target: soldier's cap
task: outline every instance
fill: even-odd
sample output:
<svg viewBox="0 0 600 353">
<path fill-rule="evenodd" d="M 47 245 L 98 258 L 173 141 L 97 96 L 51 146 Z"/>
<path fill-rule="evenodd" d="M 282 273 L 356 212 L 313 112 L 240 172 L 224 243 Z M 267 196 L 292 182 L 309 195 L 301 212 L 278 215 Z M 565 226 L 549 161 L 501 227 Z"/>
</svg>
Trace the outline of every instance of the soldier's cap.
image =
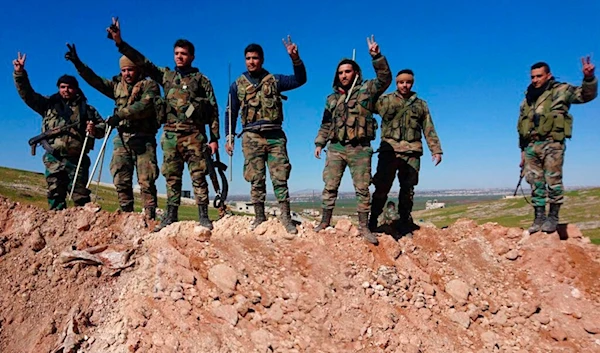
<svg viewBox="0 0 600 353">
<path fill-rule="evenodd" d="M 132 61 L 127 57 L 124 54 L 119 60 L 119 65 L 121 69 L 125 67 L 134 67 L 136 66 L 133 61 Z"/>
<path fill-rule="evenodd" d="M 57 87 L 61 86 L 59 85 L 62 84 L 67 84 L 75 89 L 79 89 L 79 84 L 77 80 L 74 76 L 68 75 L 65 74 L 60 77 L 59 78 L 57 82 Z"/>
</svg>

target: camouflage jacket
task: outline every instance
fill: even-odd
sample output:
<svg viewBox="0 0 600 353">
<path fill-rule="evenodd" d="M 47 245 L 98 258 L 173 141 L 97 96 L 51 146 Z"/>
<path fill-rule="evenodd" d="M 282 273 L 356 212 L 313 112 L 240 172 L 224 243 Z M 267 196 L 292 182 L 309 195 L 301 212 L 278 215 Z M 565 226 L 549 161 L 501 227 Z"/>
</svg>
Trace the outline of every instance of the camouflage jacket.
<svg viewBox="0 0 600 353">
<path fill-rule="evenodd" d="M 164 130 L 169 131 L 181 131 L 200 130 L 206 134 L 204 125 L 208 125 L 210 129 L 208 141 L 213 142 L 219 140 L 219 126 L 218 107 L 211 81 L 196 68 L 191 67 L 185 70 L 177 69 L 173 71 L 166 67 L 159 67 L 155 65 L 139 52 L 124 41 L 118 47 L 120 52 L 127 57 L 163 87 L 165 95 L 166 111 L 166 119 Z"/>
<path fill-rule="evenodd" d="M 532 141 L 539 141 L 551 139 L 555 141 L 561 142 L 572 136 L 572 130 L 573 118 L 569 112 L 571 104 L 579 104 L 586 103 L 596 98 L 598 85 L 598 81 L 595 77 L 591 79 L 584 79 L 581 88 L 565 83 L 556 82 L 553 78 L 548 82 L 546 90 L 539 96 L 535 102 L 528 101 L 526 92 L 525 97 L 520 106 L 520 113 L 517 125 L 517 129 L 519 136 L 519 146 L 522 150 Z"/>
<path fill-rule="evenodd" d="M 242 128 L 247 130 L 260 131 L 265 124 L 271 125 L 270 129 L 281 125 L 283 120 L 283 113 L 282 100 L 287 99 L 281 93 L 295 89 L 305 84 L 307 80 L 306 69 L 301 59 L 292 60 L 294 75 L 271 74 L 265 69 L 257 78 L 246 71 L 230 86 L 229 91 L 228 105 L 225 111 L 225 134 L 228 135 L 230 128 L 232 136 L 236 134 L 237 115 L 241 112 Z M 231 108 L 231 117 L 228 115 Z"/>
<path fill-rule="evenodd" d="M 158 119 L 156 100 L 160 98 L 160 88 L 153 80 L 147 79 L 141 79 L 133 85 L 125 83 L 120 74 L 110 79 L 100 77 L 92 70 L 87 66 L 83 64 L 80 65 L 76 64 L 76 68 L 81 77 L 91 86 L 109 98 L 115 100 L 115 115 L 122 119 L 117 130 L 121 132 L 155 135 L 160 127 Z"/>
<path fill-rule="evenodd" d="M 383 225 L 385 224 L 390 225 L 395 221 L 400 219 L 400 217 L 396 209 L 394 208 L 386 207 L 383 212 L 378 218 L 378 225 Z"/>
<path fill-rule="evenodd" d="M 376 113 L 382 117 L 382 133 L 380 151 L 392 150 L 398 153 L 411 153 L 423 155 L 422 136 L 424 134 L 429 149 L 432 154 L 442 154 L 441 144 L 437 134 L 426 102 L 418 97 L 414 92 L 407 101 L 396 91 L 395 92 L 381 96 L 376 103 Z"/>
<path fill-rule="evenodd" d="M 81 92 L 74 100 L 67 102 L 62 99 L 58 93 L 48 97 L 35 92 L 30 83 L 27 72 L 24 70 L 21 72 L 13 72 L 13 77 L 18 93 L 25 103 L 42 117 L 42 132 L 57 128 L 74 123 L 79 122 L 79 128 L 75 128 L 48 139 L 49 144 L 60 156 L 80 156 L 86 134 L 86 127 L 87 121 L 91 121 L 95 123 L 95 133 L 94 138 L 100 139 L 104 137 L 106 125 L 101 117 L 95 108 L 87 103 L 85 96 Z M 86 153 L 93 149 L 94 144 L 92 139 L 86 143 Z M 85 116 L 81 117 L 82 111 Z"/>
<path fill-rule="evenodd" d="M 340 85 L 336 70 L 333 87 L 334 93 L 327 97 L 321 125 L 315 140 L 315 145 L 323 147 L 330 141 L 346 143 L 351 142 L 369 142 L 375 138 L 375 132 L 377 128 L 377 124 L 373 116 L 377 99 L 389 86 L 392 80 L 392 76 L 386 59 L 382 54 L 372 59 L 372 63 L 377 75 L 376 79 L 363 81 L 360 67 L 357 73 L 357 79 L 355 87 L 350 91 L 350 96 L 346 102 L 347 94 Z"/>
</svg>

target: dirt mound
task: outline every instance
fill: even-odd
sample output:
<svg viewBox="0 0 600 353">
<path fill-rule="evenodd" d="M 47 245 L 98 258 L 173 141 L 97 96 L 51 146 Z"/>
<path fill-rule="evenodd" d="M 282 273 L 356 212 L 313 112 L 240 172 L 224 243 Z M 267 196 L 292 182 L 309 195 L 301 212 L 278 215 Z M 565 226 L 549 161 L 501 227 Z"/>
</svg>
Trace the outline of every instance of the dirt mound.
<svg viewBox="0 0 600 353">
<path fill-rule="evenodd" d="M 557 234 L 531 236 L 519 229 L 490 224 L 478 226 L 472 221 L 461 219 L 447 229 L 422 227 L 413 238 L 397 241 L 383 234 L 377 247 L 365 243 L 347 220 L 340 220 L 335 228 L 316 234 L 311 223 L 300 226 L 299 236 L 291 241 L 275 218 L 251 232 L 249 217 L 228 217 L 216 222 L 212 233 L 193 222 L 178 222 L 155 234 L 139 214 L 106 213 L 93 206 L 52 212 L 0 199 L 0 352 L 411 352 L 600 352 L 600 248 L 590 244 L 575 227 L 568 226 L 569 239 L 560 241 Z"/>
</svg>

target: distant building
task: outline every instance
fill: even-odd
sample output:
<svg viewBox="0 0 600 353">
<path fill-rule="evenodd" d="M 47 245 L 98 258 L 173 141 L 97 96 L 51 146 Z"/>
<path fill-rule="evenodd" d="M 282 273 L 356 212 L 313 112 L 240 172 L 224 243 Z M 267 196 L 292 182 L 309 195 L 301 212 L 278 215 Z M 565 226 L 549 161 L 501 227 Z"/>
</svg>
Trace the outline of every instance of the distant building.
<svg viewBox="0 0 600 353">
<path fill-rule="evenodd" d="M 302 214 L 309 216 L 316 217 L 320 216 L 320 212 L 318 210 L 314 209 L 303 209 L 302 212 Z"/>
<path fill-rule="evenodd" d="M 255 214 L 254 206 L 251 202 L 241 201 L 230 202 L 229 206 L 232 211 L 237 212 L 251 214 Z"/>
<path fill-rule="evenodd" d="M 432 200 L 427 200 L 426 202 L 425 209 L 428 210 L 434 209 L 445 208 L 445 203 L 441 202 L 438 202 L 437 199 Z"/>
</svg>

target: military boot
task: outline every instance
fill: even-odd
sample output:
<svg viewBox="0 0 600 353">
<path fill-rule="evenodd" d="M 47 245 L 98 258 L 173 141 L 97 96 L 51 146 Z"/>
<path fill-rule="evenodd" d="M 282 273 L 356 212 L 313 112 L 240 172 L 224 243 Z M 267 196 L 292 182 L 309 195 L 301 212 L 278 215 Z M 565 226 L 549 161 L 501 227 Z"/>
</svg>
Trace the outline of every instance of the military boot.
<svg viewBox="0 0 600 353">
<path fill-rule="evenodd" d="M 200 225 L 207 228 L 211 230 L 213 230 L 213 226 L 208 216 L 208 205 L 204 204 L 205 205 L 198 205 L 199 221 Z"/>
<path fill-rule="evenodd" d="M 535 217 L 533 223 L 529 229 L 528 230 L 529 234 L 533 234 L 542 230 L 542 225 L 544 225 L 546 220 L 545 211 L 545 206 L 536 206 L 534 207 Z"/>
<path fill-rule="evenodd" d="M 157 232 L 169 225 L 178 221 L 178 206 L 176 206 L 168 205 L 167 212 L 167 213 L 163 218 L 161 222 L 158 226 L 155 227 L 154 232 Z"/>
<path fill-rule="evenodd" d="M 254 203 L 255 218 L 253 222 L 251 224 L 251 229 L 255 229 L 259 225 L 267 220 L 265 213 L 265 204 L 261 202 L 257 203 Z"/>
<path fill-rule="evenodd" d="M 314 232 L 318 232 L 325 229 L 330 226 L 333 210 L 331 209 L 323 209 L 322 212 L 322 219 L 318 226 L 314 228 Z"/>
<path fill-rule="evenodd" d="M 367 212 L 359 212 L 358 215 L 359 223 L 359 227 L 358 229 L 363 238 L 369 242 L 375 245 L 379 244 L 377 239 L 375 235 L 369 231 L 368 223 L 369 213 Z"/>
<path fill-rule="evenodd" d="M 559 220 L 559 212 L 561 204 L 557 204 L 551 203 L 549 209 L 548 216 L 545 221 L 541 227 L 541 231 L 548 233 L 556 232 L 558 224 Z"/>
<path fill-rule="evenodd" d="M 397 228 L 399 235 L 410 238 L 414 237 L 413 236 L 413 230 L 415 230 L 415 226 L 411 215 L 410 212 L 407 213 L 403 212 L 399 215 L 400 217 Z"/>
<path fill-rule="evenodd" d="M 296 227 L 293 222 L 291 218 L 290 204 L 289 201 L 284 201 L 279 203 L 280 205 L 280 212 L 281 210 L 280 220 L 286 229 L 287 232 L 291 234 L 297 234 L 298 232 Z"/>
<path fill-rule="evenodd" d="M 152 206 L 145 208 L 145 215 L 148 219 L 153 220 L 157 219 L 156 218 L 156 207 Z"/>
<path fill-rule="evenodd" d="M 127 212 L 129 213 L 134 211 L 134 206 L 131 202 L 131 204 L 123 205 L 125 206 L 120 206 L 121 211 L 123 212 Z"/>
<path fill-rule="evenodd" d="M 371 212 L 368 225 L 369 228 L 372 232 L 376 230 L 378 226 L 378 218 L 381 214 L 385 205 L 386 200 L 388 199 L 375 198 L 375 196 L 372 200 L 371 208 Z"/>
</svg>

